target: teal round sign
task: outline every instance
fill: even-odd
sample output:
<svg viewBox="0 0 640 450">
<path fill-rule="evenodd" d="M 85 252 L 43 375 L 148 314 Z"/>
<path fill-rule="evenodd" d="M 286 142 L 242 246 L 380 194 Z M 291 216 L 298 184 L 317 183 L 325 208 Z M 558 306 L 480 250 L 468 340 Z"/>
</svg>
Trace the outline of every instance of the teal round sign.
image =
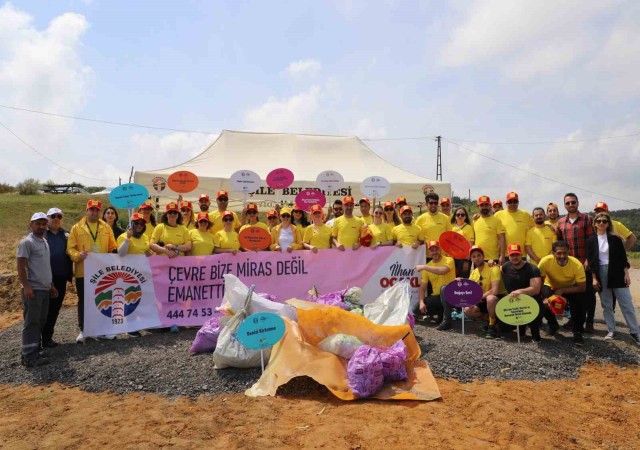
<svg viewBox="0 0 640 450">
<path fill-rule="evenodd" d="M 136 208 L 147 200 L 149 196 L 148 190 L 143 185 L 132 183 L 128 183 L 119 186 L 112 190 L 109 196 L 109 199 L 112 205 L 118 208 L 122 208 L 127 209 L 132 208 Z"/>
<path fill-rule="evenodd" d="M 282 318 L 276 314 L 272 313 L 256 313 L 246 318 L 239 326 L 237 332 L 237 338 L 241 344 L 250 349 L 257 350 L 265 349 L 274 345 L 283 337 L 285 330 L 285 324 Z"/>
</svg>

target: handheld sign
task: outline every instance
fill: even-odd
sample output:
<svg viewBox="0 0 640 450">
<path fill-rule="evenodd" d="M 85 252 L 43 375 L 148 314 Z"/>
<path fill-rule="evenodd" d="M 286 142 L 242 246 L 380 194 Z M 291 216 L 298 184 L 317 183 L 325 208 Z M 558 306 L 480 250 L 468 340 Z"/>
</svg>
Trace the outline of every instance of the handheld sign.
<svg viewBox="0 0 640 450">
<path fill-rule="evenodd" d="M 375 199 L 378 199 L 388 194 L 390 190 L 390 186 L 389 182 L 385 178 L 378 176 L 372 176 L 362 181 L 360 188 L 361 192 L 367 197 Z"/>
<path fill-rule="evenodd" d="M 464 236 L 453 231 L 446 231 L 441 234 L 439 240 L 442 250 L 455 259 L 469 259 L 469 252 L 471 248 L 470 244 Z"/>
<path fill-rule="evenodd" d="M 459 281 L 452 281 L 443 290 L 442 294 L 448 303 L 455 307 L 464 307 L 473 306 L 479 303 L 482 299 L 483 292 L 481 286 L 476 282 L 466 279 L 462 279 Z"/>
<path fill-rule="evenodd" d="M 268 186 L 275 189 L 283 189 L 289 187 L 293 183 L 294 179 L 294 174 L 289 169 L 283 168 L 279 168 L 271 171 L 267 176 L 266 181 Z"/>
<path fill-rule="evenodd" d="M 147 189 L 143 185 L 132 183 L 128 183 L 119 186 L 112 190 L 109 196 L 109 199 L 112 205 L 119 208 L 136 208 L 147 200 L 149 194 Z"/>
<path fill-rule="evenodd" d="M 344 184 L 344 179 L 341 174 L 337 172 L 332 170 L 321 172 L 316 179 L 316 183 L 321 190 L 328 192 L 330 196 L 333 191 L 337 190 L 342 188 Z"/>
<path fill-rule="evenodd" d="M 167 185 L 167 181 L 165 178 L 161 177 L 156 177 L 152 179 L 152 185 L 155 191 L 157 192 L 161 192 L 165 189 Z"/>
<path fill-rule="evenodd" d="M 243 248 L 255 251 L 267 249 L 272 241 L 270 233 L 265 229 L 258 227 L 247 227 L 239 233 L 239 238 L 240 244 Z"/>
<path fill-rule="evenodd" d="M 324 194 L 319 190 L 313 189 L 305 189 L 298 193 L 295 198 L 295 202 L 296 206 L 302 210 L 309 212 L 313 205 L 318 204 L 322 207 L 324 207 L 326 203 L 326 198 Z"/>
<path fill-rule="evenodd" d="M 260 178 L 258 174 L 249 170 L 241 170 L 232 174 L 230 178 L 230 184 L 232 189 L 237 192 L 241 192 L 245 194 L 252 192 L 254 192 L 260 188 Z"/>
<path fill-rule="evenodd" d="M 199 181 L 197 176 L 193 173 L 188 171 L 178 171 L 171 174 L 168 179 L 168 184 L 170 189 L 177 193 L 188 193 L 196 189 L 198 185 Z"/>
<path fill-rule="evenodd" d="M 496 306 L 496 314 L 499 319 L 506 324 L 516 326 L 525 325 L 533 321 L 538 315 L 540 311 L 539 305 L 535 299 L 526 295 L 520 295 L 517 297 L 513 298 L 508 295 L 500 300 Z"/>
</svg>

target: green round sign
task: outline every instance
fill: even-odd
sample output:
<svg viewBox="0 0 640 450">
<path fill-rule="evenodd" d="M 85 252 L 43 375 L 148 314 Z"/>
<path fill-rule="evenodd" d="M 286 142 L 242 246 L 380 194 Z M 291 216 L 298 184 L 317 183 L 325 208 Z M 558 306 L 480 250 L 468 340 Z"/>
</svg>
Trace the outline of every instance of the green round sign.
<svg viewBox="0 0 640 450">
<path fill-rule="evenodd" d="M 496 314 L 499 319 L 506 324 L 516 326 L 521 325 L 525 325 L 533 321 L 538 315 L 540 311 L 539 305 L 535 299 L 526 295 L 520 295 L 514 298 L 507 295 L 500 300 L 496 306 Z"/>
</svg>

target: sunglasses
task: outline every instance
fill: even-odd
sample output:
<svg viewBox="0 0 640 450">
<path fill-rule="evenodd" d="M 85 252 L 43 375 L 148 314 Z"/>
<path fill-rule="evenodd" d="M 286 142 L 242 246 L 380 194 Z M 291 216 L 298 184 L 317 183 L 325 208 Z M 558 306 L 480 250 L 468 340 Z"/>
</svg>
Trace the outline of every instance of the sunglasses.
<svg viewBox="0 0 640 450">
<path fill-rule="evenodd" d="M 135 221 L 133 222 L 134 226 L 142 226 L 146 224 L 146 221 Z"/>
<path fill-rule="evenodd" d="M 466 217 L 466 214 L 464 213 L 456 213 L 455 216 L 460 217 Z"/>
<path fill-rule="evenodd" d="M 577 201 L 567 201 L 566 200 L 565 205 L 573 205 L 577 204 Z"/>
<path fill-rule="evenodd" d="M 250 210 L 248 211 L 247 212 L 248 215 L 253 215 L 257 214 L 257 211 L 253 210 Z"/>
<path fill-rule="evenodd" d="M 438 202 L 436 201 L 429 201 L 428 204 L 431 205 L 438 205 Z"/>
<path fill-rule="evenodd" d="M 517 200 L 509 200 L 508 199 L 507 204 L 516 204 L 520 202 Z"/>
<path fill-rule="evenodd" d="M 380 215 L 383 213 L 380 211 L 374 211 L 374 215 Z"/>
<path fill-rule="evenodd" d="M 228 218 L 223 218 L 222 221 L 225 222 L 233 222 L 234 220 L 233 218 L 227 217 Z"/>
<path fill-rule="evenodd" d="M 189 213 L 192 211 L 189 209 L 182 209 L 181 212 L 184 213 Z"/>
<path fill-rule="evenodd" d="M 204 219 L 202 221 L 201 219 L 198 223 L 200 224 L 205 223 L 203 224 L 208 224 L 209 222 L 208 220 Z"/>
<path fill-rule="evenodd" d="M 594 223 L 601 224 L 606 224 L 610 222 L 606 219 L 598 219 L 594 221 L 596 222 Z"/>
<path fill-rule="evenodd" d="M 55 219 L 62 219 L 63 216 L 60 214 L 53 214 L 49 216 L 50 218 Z"/>
<path fill-rule="evenodd" d="M 224 197 L 220 197 L 216 200 L 223 202 L 227 202 L 228 200 L 228 198 Z"/>
<path fill-rule="evenodd" d="M 333 208 L 334 212 L 342 212 L 343 210 L 343 208 L 334 208 L 334 210 Z"/>
<path fill-rule="evenodd" d="M 288 214 L 283 214 L 282 213 L 281 218 L 286 219 L 284 218 L 289 219 L 292 217 Z"/>
<path fill-rule="evenodd" d="M 269 215 L 268 220 L 273 220 L 277 219 L 277 216 L 270 216 Z"/>
<path fill-rule="evenodd" d="M 384 211 L 390 212 L 395 210 L 392 208 L 384 208 Z"/>
<path fill-rule="evenodd" d="M 178 213 L 178 211 L 174 210 L 170 210 L 172 211 L 168 211 L 167 214 L 170 215 L 177 215 Z"/>
</svg>

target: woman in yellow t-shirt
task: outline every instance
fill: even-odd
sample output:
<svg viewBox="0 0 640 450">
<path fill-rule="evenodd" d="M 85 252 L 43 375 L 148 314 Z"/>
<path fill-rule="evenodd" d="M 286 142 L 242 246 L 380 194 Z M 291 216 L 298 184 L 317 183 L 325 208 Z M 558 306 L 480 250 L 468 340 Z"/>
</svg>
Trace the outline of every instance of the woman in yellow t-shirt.
<svg viewBox="0 0 640 450">
<path fill-rule="evenodd" d="M 375 248 L 379 246 L 393 246 L 393 240 L 392 227 L 387 223 L 383 221 L 384 216 L 385 214 L 383 206 L 379 204 L 374 208 L 373 215 L 373 220 L 372 224 L 368 226 L 369 230 L 371 231 L 372 237 L 370 248 Z M 392 202 L 385 202 L 390 204 Z"/>
<path fill-rule="evenodd" d="M 475 241 L 475 233 L 466 208 L 462 207 L 457 207 L 451 217 L 452 231 L 453 231 L 464 236 L 472 247 Z M 471 264 L 469 259 L 455 259 L 456 277 L 468 278 L 470 273 Z"/>
<path fill-rule="evenodd" d="M 166 211 L 162 216 L 161 223 L 156 226 L 153 232 L 150 243 L 150 247 L 156 254 L 163 255 L 173 258 L 191 250 L 191 238 L 187 229 L 182 223 L 182 218 L 179 212 L 179 208 L 177 202 L 170 202 L 166 207 Z"/>
<path fill-rule="evenodd" d="M 195 256 L 210 255 L 214 252 L 214 236 L 209 231 L 211 225 L 208 212 L 200 212 L 197 216 L 197 228 L 190 230 L 189 231 L 192 243 L 192 247 L 189 255 Z"/>
<path fill-rule="evenodd" d="M 145 234 L 150 242 L 154 229 L 157 224 L 155 215 L 153 213 L 154 209 L 150 200 L 148 200 L 138 207 L 138 213 L 142 214 L 146 222 Z"/>
<path fill-rule="evenodd" d="M 133 255 L 139 255 L 143 254 L 147 256 L 153 255 L 153 252 L 151 251 L 148 237 L 144 234 L 146 227 L 146 222 L 141 213 L 134 213 L 131 217 L 131 223 L 133 227 L 128 227 L 126 231 L 119 236 L 117 240 L 117 251 L 120 256 Z"/>
<path fill-rule="evenodd" d="M 384 218 L 384 222 L 388 224 L 392 228 L 402 223 L 398 215 L 393 202 L 389 201 L 383 203 Z"/>
<path fill-rule="evenodd" d="M 318 249 L 327 249 L 331 248 L 331 227 L 330 227 L 324 223 L 324 216 L 322 208 L 320 205 L 313 205 L 311 208 L 311 217 L 312 221 L 311 225 L 307 226 L 304 231 L 303 244 L 304 248 L 310 250 L 315 253 L 317 253 Z"/>
<path fill-rule="evenodd" d="M 179 202 L 180 206 L 180 210 L 182 217 L 182 224 L 190 231 L 198 228 L 198 224 L 197 226 L 196 220 L 194 216 L 192 202 L 183 200 Z"/>
<path fill-rule="evenodd" d="M 223 229 L 215 233 L 214 238 L 214 253 L 231 253 L 235 255 L 240 249 L 239 235 L 233 228 L 235 218 L 231 211 L 224 211 L 222 214 Z"/>
</svg>

